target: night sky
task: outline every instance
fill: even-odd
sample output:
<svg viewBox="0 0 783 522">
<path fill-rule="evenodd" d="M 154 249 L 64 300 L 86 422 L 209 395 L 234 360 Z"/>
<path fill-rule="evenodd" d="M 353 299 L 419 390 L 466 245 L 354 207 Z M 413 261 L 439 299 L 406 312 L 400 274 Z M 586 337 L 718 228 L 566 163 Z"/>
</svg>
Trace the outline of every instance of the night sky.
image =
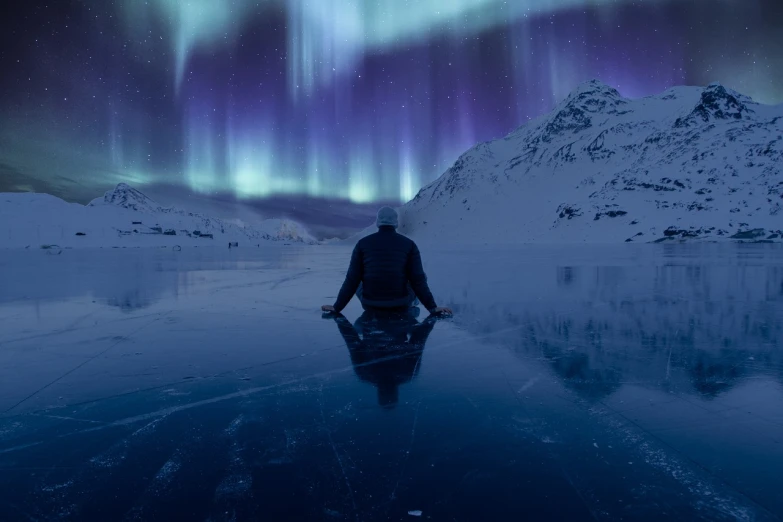
<svg viewBox="0 0 783 522">
<path fill-rule="evenodd" d="M 142 189 L 162 184 L 204 194 L 254 199 L 276 195 L 345 199 L 356 203 L 408 201 L 421 186 L 435 179 L 463 152 L 477 142 L 497 138 L 547 111 L 580 82 L 597 77 L 630 97 L 650 95 L 677 84 L 705 85 L 716 80 L 766 103 L 783 103 L 783 2 L 779 0 L 109 0 L 29 0 L 4 9 L 0 38 L 0 191 L 46 191 L 71 200 L 85 202 L 121 181 Z"/>
</svg>

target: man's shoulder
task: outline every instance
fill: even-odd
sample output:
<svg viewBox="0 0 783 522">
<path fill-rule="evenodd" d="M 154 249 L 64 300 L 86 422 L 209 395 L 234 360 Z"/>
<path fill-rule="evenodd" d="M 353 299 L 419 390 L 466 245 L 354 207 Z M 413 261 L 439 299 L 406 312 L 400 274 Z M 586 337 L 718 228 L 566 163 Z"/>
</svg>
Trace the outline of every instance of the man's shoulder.
<svg viewBox="0 0 783 522">
<path fill-rule="evenodd" d="M 391 238 L 379 231 L 378 232 L 372 233 L 360 239 L 357 243 L 357 248 L 364 248 L 369 246 L 382 247 L 388 248 L 389 245 L 397 245 L 397 249 L 401 246 L 408 248 L 412 248 L 416 247 L 415 241 L 399 233 L 392 234 Z"/>
<path fill-rule="evenodd" d="M 396 234 L 400 241 L 412 246 L 415 246 L 415 242 L 410 238 L 407 236 L 400 233 Z"/>
<path fill-rule="evenodd" d="M 359 239 L 356 244 L 355 248 L 359 250 L 366 250 L 368 247 L 372 249 L 372 245 L 376 243 L 376 239 L 377 233 L 373 233 Z"/>
<path fill-rule="evenodd" d="M 357 246 L 362 246 L 372 242 L 374 237 L 377 236 L 377 231 L 376 233 L 372 233 L 361 238 L 356 242 Z"/>
<path fill-rule="evenodd" d="M 402 243 L 403 243 L 409 247 L 416 247 L 416 243 L 410 238 L 401 234 L 398 234 L 399 237 Z"/>
</svg>

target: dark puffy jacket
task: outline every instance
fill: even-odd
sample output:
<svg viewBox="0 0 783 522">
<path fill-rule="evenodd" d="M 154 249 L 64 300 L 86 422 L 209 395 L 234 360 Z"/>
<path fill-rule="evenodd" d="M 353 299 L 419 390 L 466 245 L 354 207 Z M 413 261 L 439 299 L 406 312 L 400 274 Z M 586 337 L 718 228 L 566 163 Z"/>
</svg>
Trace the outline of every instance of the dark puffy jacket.
<svg viewBox="0 0 783 522">
<path fill-rule="evenodd" d="M 422 266 L 420 253 L 415 243 L 407 237 L 399 234 L 391 227 L 383 226 L 379 231 L 360 240 L 354 249 L 347 275 L 334 305 L 337 312 L 342 311 L 356 292 L 360 283 L 363 283 L 362 301 L 365 306 L 380 308 L 395 308 L 407 306 L 410 301 L 408 285 L 429 312 L 437 307 L 427 283 L 427 278 Z"/>
</svg>

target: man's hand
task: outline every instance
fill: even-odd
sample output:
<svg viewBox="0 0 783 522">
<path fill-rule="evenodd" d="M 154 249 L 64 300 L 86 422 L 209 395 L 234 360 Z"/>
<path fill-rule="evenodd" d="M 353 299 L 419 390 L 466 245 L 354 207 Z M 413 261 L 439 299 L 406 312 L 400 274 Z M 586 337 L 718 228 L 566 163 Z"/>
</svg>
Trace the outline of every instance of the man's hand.
<svg viewBox="0 0 783 522">
<path fill-rule="evenodd" d="M 334 306 L 330 305 L 324 305 L 320 308 L 323 312 L 336 313 Z"/>
<path fill-rule="evenodd" d="M 447 307 L 437 307 L 431 311 L 432 316 L 433 315 L 453 315 L 453 310 Z"/>
</svg>

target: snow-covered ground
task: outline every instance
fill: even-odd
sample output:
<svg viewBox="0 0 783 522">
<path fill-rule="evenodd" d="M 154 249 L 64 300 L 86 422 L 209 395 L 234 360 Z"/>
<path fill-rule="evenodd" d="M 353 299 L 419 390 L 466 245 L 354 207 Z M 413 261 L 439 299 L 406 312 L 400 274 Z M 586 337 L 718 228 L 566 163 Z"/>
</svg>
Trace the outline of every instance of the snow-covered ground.
<svg viewBox="0 0 783 522">
<path fill-rule="evenodd" d="M 61 248 L 94 247 L 182 246 L 189 245 L 227 247 L 229 242 L 245 247 L 273 241 L 279 242 L 315 244 L 315 240 L 302 225 L 287 219 L 271 219 L 250 226 L 238 220 L 220 219 L 185 210 L 160 205 L 139 191 L 125 184 L 120 185 L 86 205 L 66 202 L 51 195 L 31 193 L 0 193 L 0 248 L 38 248 L 56 245 Z"/>
<path fill-rule="evenodd" d="M 334 300 L 351 252 L 349 247 L 268 246 L 254 249 L 72 249 L 54 257 L 39 249 L 0 250 L 0 515 L 0 519 L 63 519 L 182 518 L 227 520 L 264 512 L 270 519 L 339 517 L 369 520 L 406 517 L 411 510 L 436 519 L 522 519 L 525 512 L 560 520 L 676 519 L 685 520 L 772 520 L 783 515 L 777 484 L 783 456 L 778 447 L 783 437 L 783 252 L 777 244 L 619 245 L 423 248 L 424 261 L 438 302 L 455 308 L 456 317 L 435 323 L 421 353 L 395 357 L 400 346 L 367 352 L 351 347 L 351 325 L 361 313 L 355 299 L 346 310 L 347 324 L 320 316 L 319 305 Z M 380 408 L 380 391 L 396 383 L 395 408 Z M 381 323 L 364 324 L 364 338 L 386 331 Z"/>
<path fill-rule="evenodd" d="M 656 96 L 633 100 L 621 97 L 617 91 L 595 80 L 582 85 L 547 115 L 527 123 L 503 139 L 480 144 L 465 153 L 440 178 L 422 189 L 402 210 L 402 232 L 431 243 L 603 243 L 670 241 L 685 239 L 783 240 L 783 105 L 766 106 L 716 84 L 705 87 L 676 87 Z"/>
</svg>

